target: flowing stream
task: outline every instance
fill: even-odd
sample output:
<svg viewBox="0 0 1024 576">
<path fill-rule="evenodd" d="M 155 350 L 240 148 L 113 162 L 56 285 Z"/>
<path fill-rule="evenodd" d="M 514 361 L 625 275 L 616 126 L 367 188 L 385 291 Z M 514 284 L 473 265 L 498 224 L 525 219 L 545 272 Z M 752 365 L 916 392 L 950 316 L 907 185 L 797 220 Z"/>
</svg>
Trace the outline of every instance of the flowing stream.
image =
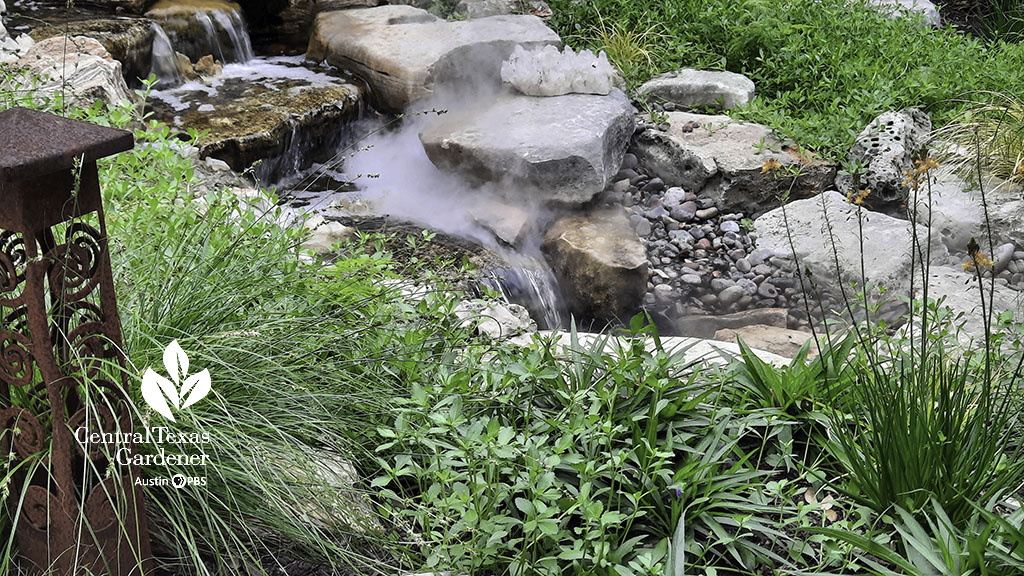
<svg viewBox="0 0 1024 576">
<path fill-rule="evenodd" d="M 554 274 L 539 251 L 539 238 L 530 237 L 516 243 L 519 249 L 499 240 L 483 221 L 494 202 L 502 202 L 494 191 L 469 188 L 466 184 L 437 170 L 427 158 L 417 137 L 416 123 L 397 130 L 383 130 L 381 121 L 344 129 L 375 136 L 357 141 L 356 150 L 337 149 L 334 162 L 316 163 L 303 171 L 309 149 L 297 124 L 293 124 L 283 135 L 285 154 L 263 161 L 273 165 L 274 179 L 261 178 L 261 184 L 277 188 L 281 197 L 301 198 L 302 211 L 317 210 L 329 218 L 343 219 L 355 216 L 383 216 L 414 223 L 474 242 L 490 251 L 506 264 L 484 272 L 478 284 L 500 293 L 506 301 L 524 306 L 542 329 L 556 329 L 566 325 L 567 314 Z M 287 90 L 296 82 L 328 85 L 342 82 L 330 71 L 311 66 L 300 57 L 255 57 L 244 21 L 238 12 L 213 11 L 197 13 L 184 27 L 180 19 L 164 27 L 154 22 L 153 71 L 161 82 L 151 96 L 171 117 L 167 120 L 179 128 L 188 127 L 188 118 L 198 114 L 218 115 L 218 98 L 232 98 L 231 85 L 263 85 L 269 90 Z M 194 61 L 208 53 L 224 64 L 221 73 L 211 79 L 185 79 L 178 65 L 181 54 Z M 314 188 L 313 182 L 329 184 Z"/>
</svg>

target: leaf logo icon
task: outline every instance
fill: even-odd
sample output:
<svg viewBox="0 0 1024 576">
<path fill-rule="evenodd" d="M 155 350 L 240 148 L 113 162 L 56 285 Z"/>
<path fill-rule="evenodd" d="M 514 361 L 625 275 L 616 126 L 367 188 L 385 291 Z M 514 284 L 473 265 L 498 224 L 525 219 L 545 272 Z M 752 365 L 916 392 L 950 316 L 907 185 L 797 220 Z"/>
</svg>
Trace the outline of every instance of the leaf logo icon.
<svg viewBox="0 0 1024 576">
<path fill-rule="evenodd" d="M 175 339 L 165 350 L 163 357 L 165 368 L 170 379 L 163 377 L 148 367 L 143 377 L 142 395 L 147 404 L 170 421 L 175 422 L 171 406 L 176 410 L 183 410 L 203 399 L 211 390 L 211 379 L 207 369 L 190 376 L 188 374 L 189 360 L 186 354 Z"/>
</svg>

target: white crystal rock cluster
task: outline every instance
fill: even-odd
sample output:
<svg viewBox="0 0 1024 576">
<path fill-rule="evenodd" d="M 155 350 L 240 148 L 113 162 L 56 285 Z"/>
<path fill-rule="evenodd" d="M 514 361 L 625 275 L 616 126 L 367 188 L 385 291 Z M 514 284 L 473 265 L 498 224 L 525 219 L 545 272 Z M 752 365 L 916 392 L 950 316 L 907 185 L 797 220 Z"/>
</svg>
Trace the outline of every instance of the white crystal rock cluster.
<svg viewBox="0 0 1024 576">
<path fill-rule="evenodd" d="M 509 59 L 501 65 L 501 74 L 502 80 L 524 94 L 532 96 L 556 96 L 574 93 L 607 95 L 612 91 L 615 72 L 603 51 L 596 55 L 588 49 L 577 53 L 567 46 L 561 52 L 553 46 L 549 45 L 539 50 L 528 51 L 517 45 Z"/>
</svg>

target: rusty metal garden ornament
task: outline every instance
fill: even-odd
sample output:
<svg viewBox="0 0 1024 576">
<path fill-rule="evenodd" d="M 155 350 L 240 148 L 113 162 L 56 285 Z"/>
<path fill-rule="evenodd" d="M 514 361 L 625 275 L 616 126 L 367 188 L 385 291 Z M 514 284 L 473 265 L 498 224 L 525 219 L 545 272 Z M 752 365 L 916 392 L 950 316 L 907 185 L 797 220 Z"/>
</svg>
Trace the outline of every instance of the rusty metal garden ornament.
<svg viewBox="0 0 1024 576">
<path fill-rule="evenodd" d="M 114 456 L 120 450 L 135 451 L 131 443 L 132 419 L 127 395 L 121 335 L 95 160 L 133 148 L 133 134 L 22 108 L 0 111 L 0 457 L 17 469 L 8 504 L 15 507 L 23 499 L 15 531 L 21 567 L 31 573 L 138 575 L 149 573 L 152 561 L 142 493 L 134 482 L 139 470 L 118 464 Z"/>
</svg>

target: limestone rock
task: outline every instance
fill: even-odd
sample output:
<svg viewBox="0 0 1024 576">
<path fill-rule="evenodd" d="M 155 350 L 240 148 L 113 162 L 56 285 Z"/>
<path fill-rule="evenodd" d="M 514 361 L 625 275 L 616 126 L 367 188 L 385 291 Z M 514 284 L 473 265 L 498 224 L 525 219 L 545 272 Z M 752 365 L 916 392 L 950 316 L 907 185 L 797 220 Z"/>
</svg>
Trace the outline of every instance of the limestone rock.
<svg viewBox="0 0 1024 576">
<path fill-rule="evenodd" d="M 467 207 L 472 219 L 494 235 L 498 240 L 510 246 L 518 246 L 526 237 L 532 226 L 533 215 L 528 211 L 517 205 L 489 198 Z"/>
<path fill-rule="evenodd" d="M 30 50 L 35 43 L 29 34 L 21 34 L 16 38 L 9 36 L 7 38 L 0 40 L 0 64 L 5 64 L 14 63 Z"/>
<path fill-rule="evenodd" d="M 541 200 L 577 204 L 588 201 L 605 187 L 617 173 L 633 130 L 633 113 L 631 104 L 622 92 L 616 90 L 607 96 L 576 94 L 544 98 L 510 94 L 471 106 L 450 111 L 427 124 L 419 136 L 431 161 L 441 169 L 454 171 L 479 182 L 510 181 L 518 185 L 534 189 Z"/>
<path fill-rule="evenodd" d="M 825 190 L 835 178 L 835 167 L 812 158 L 798 156 L 794 142 L 780 139 L 766 126 L 738 121 L 723 115 L 704 115 L 681 112 L 668 112 L 669 126 L 667 131 L 648 129 L 635 136 L 632 150 L 645 168 L 662 179 L 667 186 L 680 186 L 688 191 L 709 196 L 720 210 L 759 215 L 777 205 L 777 198 L 789 190 L 791 198 L 806 198 L 818 190 Z M 790 178 L 763 170 L 769 161 L 776 163 L 780 169 L 799 166 L 802 174 L 791 188 Z"/>
<path fill-rule="evenodd" d="M 546 3 L 540 0 L 531 0 L 527 2 L 520 0 L 460 0 L 455 10 L 457 14 L 465 14 L 468 19 L 482 18 L 499 15 L 518 14 L 531 14 L 543 18 L 551 18 L 552 12 Z"/>
<path fill-rule="evenodd" d="M 355 230 L 340 223 L 335 221 L 322 221 L 322 218 L 319 225 L 312 228 L 310 236 L 303 242 L 302 247 L 311 250 L 317 254 L 330 254 L 333 246 L 339 242 L 342 242 L 354 236 Z"/>
<path fill-rule="evenodd" d="M 866 170 L 861 176 L 859 185 L 854 182 L 853 176 L 848 174 L 836 176 L 836 188 L 845 195 L 866 188 L 871 191 L 866 203 L 873 208 L 899 210 L 899 205 L 907 199 L 908 189 L 904 182 L 906 172 L 914 168 L 913 161 L 926 142 L 931 132 L 931 122 L 927 114 L 917 109 L 884 112 L 872 121 L 858 136 L 848 156 L 851 163 L 860 163 Z"/>
<path fill-rule="evenodd" d="M 589 212 L 571 215 L 558 220 L 546 233 L 543 248 L 573 313 L 579 316 L 609 320 L 617 319 L 627 322 L 642 302 L 647 287 L 648 265 L 644 246 L 632 229 L 623 210 L 617 206 Z"/>
<path fill-rule="evenodd" d="M 81 36 L 67 38 L 55 37 L 36 43 L 15 63 L 29 74 L 37 76 L 41 79 L 35 91 L 37 97 L 52 96 L 60 92 L 65 93 L 65 102 L 71 106 L 87 107 L 97 100 L 102 100 L 110 104 L 116 104 L 134 99 L 122 76 L 120 62 L 114 60 L 100 42 L 92 38 Z"/>
<path fill-rule="evenodd" d="M 895 17 L 902 17 L 909 14 L 918 13 L 923 17 L 925 24 L 934 28 L 941 28 L 942 24 L 942 20 L 938 10 L 934 3 L 929 0 L 869 0 L 869 4 L 880 11 Z"/>
<path fill-rule="evenodd" d="M 537 328 L 536 323 L 530 318 L 530 314 L 523 306 L 483 300 L 469 300 L 460 302 L 453 312 L 464 324 L 473 326 L 480 334 L 493 340 L 506 339 L 527 332 L 534 332 Z"/>
<path fill-rule="evenodd" d="M 961 340 L 970 338 L 979 339 L 984 336 L 984 326 L 981 302 L 981 294 L 976 276 L 959 268 L 935 266 L 930 269 L 929 284 L 929 298 L 936 299 L 945 298 L 944 305 L 949 307 L 956 315 L 962 312 L 964 324 Z M 1013 312 L 1019 322 L 1022 314 L 1019 293 L 997 281 L 992 298 L 992 306 L 993 318 L 1005 311 Z M 988 306 L 988 292 L 989 286 L 987 278 L 984 283 L 986 310 Z"/>
<path fill-rule="evenodd" d="M 126 82 L 138 85 L 139 80 L 148 77 L 151 66 L 151 56 L 154 32 L 151 22 L 145 19 L 112 17 L 110 18 L 81 20 L 53 25 L 41 26 L 32 30 L 30 34 L 36 42 L 53 37 L 62 37 L 66 34 L 73 36 L 86 36 L 98 40 L 113 58 L 121 62 Z"/>
<path fill-rule="evenodd" d="M 547 45 L 562 46 L 558 36 L 535 16 L 498 16 L 466 21 L 448 21 L 439 19 L 423 10 L 401 4 L 321 13 L 316 18 L 306 57 L 317 62 L 324 60 L 339 68 L 351 70 L 369 83 L 378 107 L 393 111 L 402 111 L 411 103 L 441 91 L 446 86 L 456 86 L 460 89 L 500 86 L 500 66 L 518 44 L 529 50 Z"/>
<path fill-rule="evenodd" d="M 818 289 L 837 295 L 840 282 L 844 283 L 849 295 L 849 283 L 861 284 L 861 255 L 857 208 L 838 192 L 828 191 L 822 197 L 791 202 L 785 208 L 789 226 L 788 235 L 784 222 L 782 208 L 777 208 L 754 221 L 759 247 L 774 250 L 782 259 L 791 260 L 794 250 L 801 269 L 809 268 Z M 869 284 L 885 287 L 892 294 L 906 293 L 909 288 L 912 240 L 910 223 L 884 214 L 864 210 L 861 214 L 863 227 L 863 254 L 866 280 Z M 937 238 L 933 238 L 932 253 L 933 261 L 945 261 L 949 255 Z M 917 234 L 922 243 L 927 240 L 927 230 L 918 224 Z M 832 237 L 835 241 L 837 251 L 833 251 Z M 789 250 L 792 238 L 793 251 Z M 826 226 L 831 226 L 831 236 Z"/>
<path fill-rule="evenodd" d="M 212 55 L 205 55 L 197 61 L 193 67 L 195 73 L 201 76 L 214 76 L 220 73 L 222 69 L 222 65 L 219 61 L 215 61 Z"/>
<path fill-rule="evenodd" d="M 919 193 L 918 223 L 927 224 L 931 207 L 932 231 L 953 254 L 965 254 L 967 243 L 974 236 L 987 252 L 987 240 L 984 228 L 985 220 L 981 195 L 976 182 L 969 183 L 944 168 L 940 168 L 932 185 L 932 203 L 930 208 L 923 192 Z M 1024 247 L 1024 187 L 992 177 L 984 178 L 985 199 L 992 227 L 993 240 L 996 245 L 1009 242 Z"/>
<path fill-rule="evenodd" d="M 229 67 L 218 76 L 216 90 L 190 91 L 187 99 L 182 100 L 180 89 L 153 92 L 149 104 L 156 118 L 182 130 L 193 128 L 204 133 L 197 143 L 201 157 L 215 157 L 228 163 L 234 171 L 241 172 L 260 160 L 255 169 L 255 176 L 262 182 L 276 182 L 281 176 L 329 159 L 346 138 L 345 126 L 349 126 L 359 116 L 362 98 L 361 90 L 337 73 L 303 71 L 302 78 L 287 78 L 289 71 L 274 72 L 272 65 L 268 64 L 254 70 L 244 67 Z"/>
<path fill-rule="evenodd" d="M 186 1 L 174 0 L 159 0 L 146 11 L 146 17 L 161 20 L 177 17 L 189 17 L 201 12 L 209 12 L 218 10 L 240 12 L 241 8 L 238 3 L 227 0 L 190 0 Z"/>
<path fill-rule="evenodd" d="M 679 355 L 679 365 L 692 365 L 696 371 L 708 365 L 726 365 L 732 363 L 740 354 L 738 344 L 690 337 L 664 337 L 660 338 L 661 349 L 671 355 Z M 601 342 L 606 342 L 605 352 L 615 355 L 617 349 L 630 344 L 627 338 L 609 338 L 607 334 L 579 333 L 575 335 L 565 332 L 554 332 L 540 331 L 539 336 L 544 339 L 551 338 L 558 353 L 564 355 L 574 347 L 573 338 L 578 344 L 577 350 L 585 352 L 591 350 Z M 753 352 L 762 360 L 777 367 L 783 367 L 790 364 L 792 359 L 754 348 Z M 519 346 L 529 346 L 533 344 L 533 335 L 513 338 L 509 343 Z M 656 350 L 653 339 L 645 338 L 645 347 L 650 353 Z"/>
<path fill-rule="evenodd" d="M 664 74 L 648 81 L 641 86 L 639 90 L 651 102 L 670 102 L 679 106 L 690 108 L 699 107 L 709 107 L 717 109 L 732 109 L 746 105 L 752 100 L 755 90 L 755 84 L 744 75 L 728 72 L 683 69 Z"/>
<path fill-rule="evenodd" d="M 720 330 L 714 334 L 713 339 L 725 342 L 737 342 L 740 337 L 748 346 L 790 358 L 795 357 L 801 346 L 813 337 L 810 333 L 773 326 L 759 325 L 751 325 L 741 328 Z M 816 352 L 812 347 L 809 355 Z"/>
</svg>

